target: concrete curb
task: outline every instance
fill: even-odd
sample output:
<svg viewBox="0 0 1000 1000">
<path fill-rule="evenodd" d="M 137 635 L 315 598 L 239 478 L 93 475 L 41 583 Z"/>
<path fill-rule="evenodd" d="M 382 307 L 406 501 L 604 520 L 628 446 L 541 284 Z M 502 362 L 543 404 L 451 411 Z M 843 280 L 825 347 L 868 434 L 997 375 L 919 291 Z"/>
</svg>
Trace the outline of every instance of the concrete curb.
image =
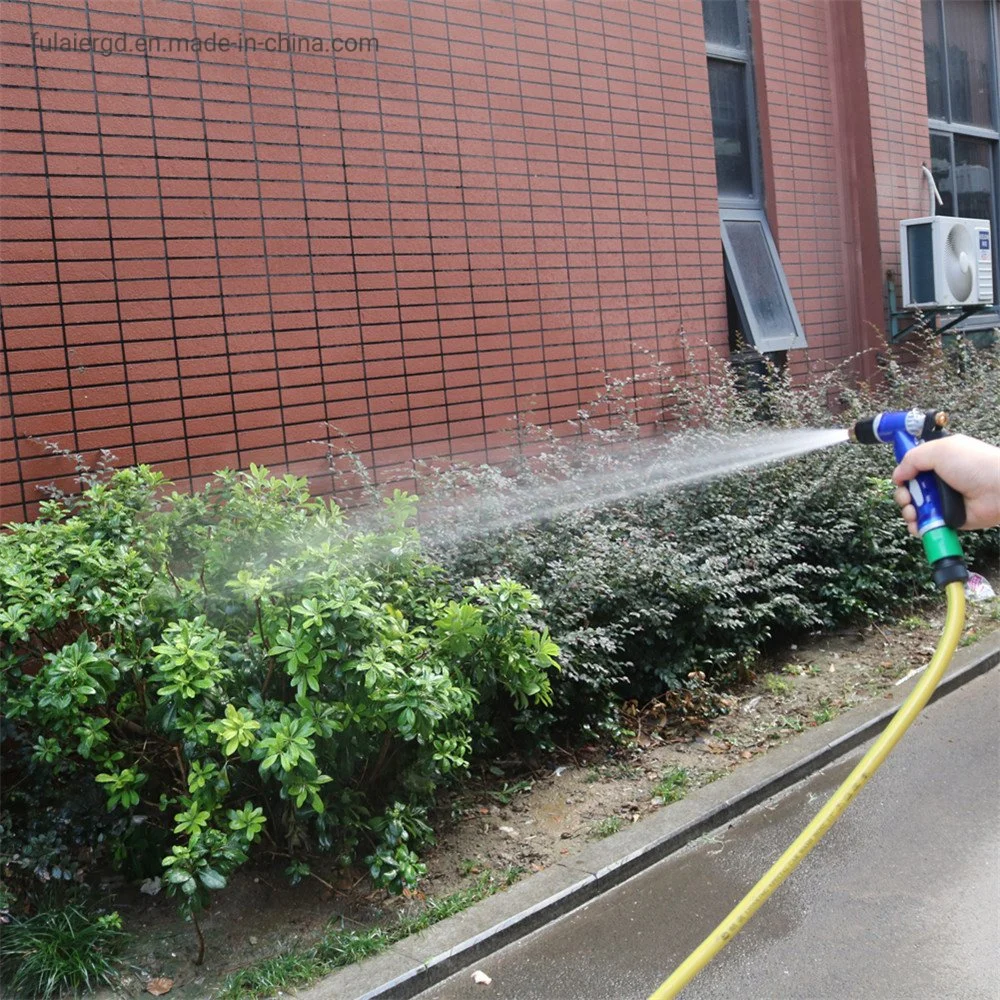
<svg viewBox="0 0 1000 1000">
<path fill-rule="evenodd" d="M 806 777 L 879 734 L 918 680 L 915 676 L 894 690 L 888 698 L 858 706 L 822 726 L 799 736 L 624 831 L 587 847 L 571 860 L 553 866 L 398 944 L 368 961 L 341 969 L 299 994 L 300 1000 L 372 1000 L 377 997 L 407 1000 L 467 966 L 586 903 Z M 951 669 L 931 697 L 933 702 L 1000 664 L 1000 634 L 999 630 L 974 646 L 957 651 Z"/>
</svg>

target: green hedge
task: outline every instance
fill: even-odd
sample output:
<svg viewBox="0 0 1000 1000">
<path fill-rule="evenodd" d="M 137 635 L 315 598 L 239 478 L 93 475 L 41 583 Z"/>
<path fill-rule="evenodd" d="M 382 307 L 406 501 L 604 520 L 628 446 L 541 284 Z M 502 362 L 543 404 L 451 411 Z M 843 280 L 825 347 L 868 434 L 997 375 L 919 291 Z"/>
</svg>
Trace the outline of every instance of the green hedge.
<svg viewBox="0 0 1000 1000">
<path fill-rule="evenodd" d="M 772 640 L 862 617 L 888 616 L 901 604 L 934 592 L 920 544 L 908 536 L 891 494 L 892 449 L 842 445 L 790 461 L 699 485 L 611 504 L 579 508 L 505 530 L 439 538 L 435 555 L 456 575 L 508 573 L 525 582 L 543 600 L 547 620 L 563 651 L 564 670 L 556 685 L 556 712 L 574 724 L 625 694 L 642 697 L 689 685 L 689 673 L 702 672 L 717 683 L 754 661 Z M 800 386 L 772 367 L 765 373 L 763 392 L 745 392 L 728 366 L 718 359 L 704 375 L 681 382 L 653 368 L 647 388 L 678 427 L 671 447 L 704 448 L 704 429 L 723 434 L 761 429 L 844 426 L 858 417 L 885 409 L 938 406 L 952 411 L 954 427 L 1000 445 L 1000 366 L 996 348 L 976 351 L 960 343 L 947 353 L 934 342 L 882 356 L 876 386 L 857 386 L 845 368 Z M 630 384 L 610 384 L 603 414 L 583 414 L 583 427 L 601 436 L 599 449 L 547 438 L 513 470 L 482 467 L 431 475 L 425 487 L 443 496 L 481 493 L 490 511 L 484 521 L 499 524 L 525 507 L 535 488 L 589 470 L 621 468 L 620 462 L 649 462 L 650 442 L 639 440 L 630 408 Z M 966 554 L 986 560 L 996 557 L 1000 532 L 965 533 Z"/>
<path fill-rule="evenodd" d="M 124 470 L 90 484 L 80 498 L 46 502 L 33 524 L 10 526 L 0 538 L 0 655 L 5 794 L 3 862 L 7 870 L 69 880 L 108 853 L 132 876 L 159 874 L 194 914 L 261 840 L 288 858 L 293 878 L 308 873 L 305 856 L 322 849 L 346 862 L 364 858 L 376 883 L 396 892 L 420 877 L 419 848 L 431 835 L 423 814 L 439 785 L 466 767 L 473 751 L 543 734 L 552 722 L 572 730 L 605 717 L 617 698 L 724 681 L 777 639 L 859 617 L 879 617 L 933 590 L 919 544 L 908 536 L 891 497 L 889 448 L 845 446 L 704 484 L 604 505 L 547 509 L 545 518 L 503 529 L 538 498 L 537 488 L 570 481 L 585 499 L 589 479 L 650 456 L 631 413 L 631 384 L 609 385 L 603 418 L 596 408 L 580 417 L 594 450 L 548 436 L 511 469 L 484 467 L 435 473 L 423 483 L 436 500 L 456 492 L 475 501 L 453 512 L 427 556 L 427 538 L 413 529 L 414 499 L 400 493 L 350 526 L 336 506 L 310 497 L 305 481 L 260 470 L 222 474 L 202 492 L 159 500 L 163 482 L 147 468 Z M 884 408 L 943 407 L 953 412 L 956 427 L 1000 444 L 1000 370 L 996 350 L 972 351 L 960 343 L 946 354 L 933 344 L 913 358 L 884 355 L 876 388 L 855 385 L 836 371 L 800 387 L 772 368 L 764 377 L 765 391 L 747 393 L 724 363 L 683 382 L 654 367 L 644 393 L 659 400 L 683 447 L 704 448 L 703 432 L 840 425 Z M 1000 539 L 996 531 L 965 535 L 968 555 L 993 559 Z M 555 641 L 536 620 L 541 606 Z"/>
</svg>

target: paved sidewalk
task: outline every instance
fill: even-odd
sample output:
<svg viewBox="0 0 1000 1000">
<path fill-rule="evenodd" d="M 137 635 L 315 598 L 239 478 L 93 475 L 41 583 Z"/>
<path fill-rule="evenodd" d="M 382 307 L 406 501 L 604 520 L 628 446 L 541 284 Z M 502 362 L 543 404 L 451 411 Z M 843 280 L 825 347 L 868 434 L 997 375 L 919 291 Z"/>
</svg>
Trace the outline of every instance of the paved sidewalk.
<svg viewBox="0 0 1000 1000">
<path fill-rule="evenodd" d="M 993 670 L 927 708 L 877 774 L 817 848 L 684 994 L 694 1000 L 995 1000 L 1000 994 L 1000 671 Z M 858 759 L 863 747 L 739 819 L 539 931 L 418 995 L 423 1000 L 628 1000 L 646 998 L 760 876 L 813 815 Z M 472 983 L 472 968 L 482 969 L 494 980 L 489 987 Z"/>
</svg>

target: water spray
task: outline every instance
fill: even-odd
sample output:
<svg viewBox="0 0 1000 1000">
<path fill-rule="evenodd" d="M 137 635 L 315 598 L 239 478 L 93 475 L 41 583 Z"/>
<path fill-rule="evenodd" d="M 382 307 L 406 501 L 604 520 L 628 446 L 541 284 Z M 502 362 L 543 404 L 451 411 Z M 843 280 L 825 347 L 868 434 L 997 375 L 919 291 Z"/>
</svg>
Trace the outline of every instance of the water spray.
<svg viewBox="0 0 1000 1000">
<path fill-rule="evenodd" d="M 651 996 L 649 1000 L 668 1000 L 677 996 L 724 947 L 816 845 L 876 771 L 929 700 L 944 673 L 961 638 L 964 625 L 965 598 L 964 583 L 968 575 L 956 529 L 966 521 L 963 497 L 934 473 L 923 472 L 907 484 L 917 515 L 917 529 L 936 584 L 946 591 L 947 609 L 944 631 L 928 667 L 902 706 L 856 767 L 797 838 L 734 909 Z M 897 463 L 920 442 L 945 436 L 949 416 L 942 411 L 887 411 L 855 423 L 848 431 L 849 440 L 863 444 L 893 444 Z"/>
</svg>

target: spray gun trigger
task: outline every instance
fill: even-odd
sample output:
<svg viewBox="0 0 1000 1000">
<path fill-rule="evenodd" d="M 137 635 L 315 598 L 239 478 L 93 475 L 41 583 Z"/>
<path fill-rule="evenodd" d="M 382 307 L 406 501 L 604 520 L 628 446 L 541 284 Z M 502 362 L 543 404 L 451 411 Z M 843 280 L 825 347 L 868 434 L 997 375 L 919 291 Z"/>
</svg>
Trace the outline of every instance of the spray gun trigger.
<svg viewBox="0 0 1000 1000">
<path fill-rule="evenodd" d="M 943 480 L 935 473 L 941 504 L 942 516 L 945 524 L 953 528 L 961 528 L 967 518 L 964 496 Z"/>
</svg>

